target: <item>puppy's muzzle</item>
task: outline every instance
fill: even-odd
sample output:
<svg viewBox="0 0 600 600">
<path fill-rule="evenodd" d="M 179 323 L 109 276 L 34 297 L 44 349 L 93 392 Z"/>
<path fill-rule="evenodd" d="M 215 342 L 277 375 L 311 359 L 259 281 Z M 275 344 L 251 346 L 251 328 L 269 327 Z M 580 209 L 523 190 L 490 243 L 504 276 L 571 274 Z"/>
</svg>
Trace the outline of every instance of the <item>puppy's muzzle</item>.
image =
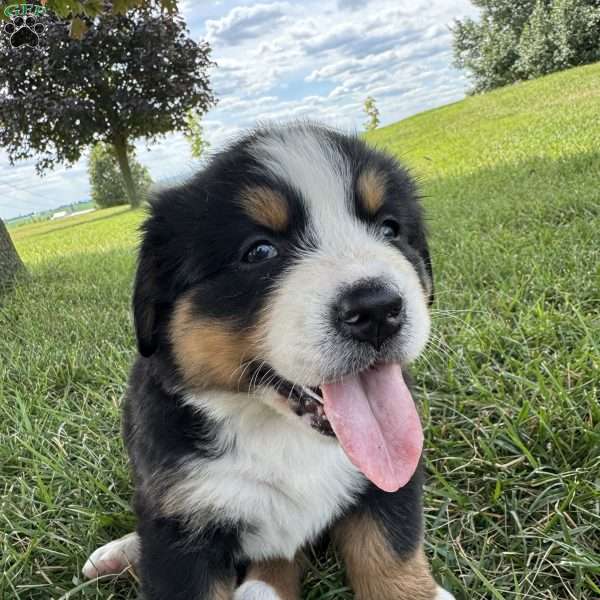
<svg viewBox="0 0 600 600">
<path fill-rule="evenodd" d="M 357 284 L 346 290 L 340 295 L 333 309 L 334 326 L 345 337 L 360 342 L 367 343 L 379 351 L 385 341 L 399 333 L 405 318 L 402 298 L 397 292 L 375 279 Z"/>
</svg>

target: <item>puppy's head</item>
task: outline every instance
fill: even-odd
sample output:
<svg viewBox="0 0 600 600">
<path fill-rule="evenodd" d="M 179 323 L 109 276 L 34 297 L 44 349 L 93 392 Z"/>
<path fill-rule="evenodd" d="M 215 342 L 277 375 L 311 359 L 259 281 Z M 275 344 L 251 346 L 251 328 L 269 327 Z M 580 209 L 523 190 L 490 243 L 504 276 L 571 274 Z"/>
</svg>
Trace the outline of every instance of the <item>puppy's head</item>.
<svg viewBox="0 0 600 600">
<path fill-rule="evenodd" d="M 339 396 L 363 395 L 372 401 L 390 381 L 401 379 L 401 366 L 415 358 L 426 345 L 429 331 L 428 305 L 432 297 L 432 271 L 417 193 L 411 178 L 393 159 L 366 146 L 363 141 L 309 124 L 258 130 L 215 157 L 205 169 L 185 185 L 164 192 L 152 203 L 151 216 L 145 224 L 134 297 L 134 313 L 140 354 L 163 353 L 175 362 L 183 388 L 190 391 L 205 388 L 244 390 L 254 384 L 266 390 L 274 388 L 297 401 L 324 396 L 326 413 L 351 412 Z M 342 426 L 333 420 L 335 433 L 343 439 Z M 385 394 L 404 393 L 398 385 Z"/>
</svg>

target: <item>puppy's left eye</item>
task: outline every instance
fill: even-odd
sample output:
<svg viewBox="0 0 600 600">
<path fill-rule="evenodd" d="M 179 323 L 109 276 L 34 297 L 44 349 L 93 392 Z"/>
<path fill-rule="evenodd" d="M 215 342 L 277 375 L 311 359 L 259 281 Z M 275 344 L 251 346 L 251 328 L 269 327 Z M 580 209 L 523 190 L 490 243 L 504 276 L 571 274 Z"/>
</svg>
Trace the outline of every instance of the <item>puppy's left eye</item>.
<svg viewBox="0 0 600 600">
<path fill-rule="evenodd" d="M 397 238 L 400 234 L 400 226 L 398 222 L 392 219 L 387 219 L 382 222 L 380 226 L 380 230 L 383 236 L 387 239 L 393 240 Z"/>
<path fill-rule="evenodd" d="M 271 244 L 265 241 L 261 241 L 256 243 L 244 256 L 244 262 L 253 264 L 274 258 L 278 255 L 278 250 Z"/>
</svg>

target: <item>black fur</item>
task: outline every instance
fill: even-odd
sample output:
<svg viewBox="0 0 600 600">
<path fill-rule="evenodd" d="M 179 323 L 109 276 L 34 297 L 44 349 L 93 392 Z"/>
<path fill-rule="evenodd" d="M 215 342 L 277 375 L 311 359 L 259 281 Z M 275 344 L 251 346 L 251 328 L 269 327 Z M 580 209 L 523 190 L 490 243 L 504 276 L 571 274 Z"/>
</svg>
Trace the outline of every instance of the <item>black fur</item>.
<svg viewBox="0 0 600 600">
<path fill-rule="evenodd" d="M 139 523 L 138 532 L 144 546 L 138 569 L 142 581 L 145 598 L 150 599 L 188 600 L 192 598 L 210 598 L 211 593 L 219 585 L 232 585 L 236 578 L 236 565 L 233 559 L 236 553 L 238 534 L 234 527 L 216 527 L 205 530 L 195 538 L 190 538 L 189 532 L 183 524 L 172 518 L 162 518 L 151 515 L 143 515 L 138 509 Z"/>
<path fill-rule="evenodd" d="M 422 508 L 422 488 L 424 480 L 423 466 L 419 466 L 409 483 L 395 492 L 391 493 L 385 492 L 371 484 L 361 498 L 355 510 L 359 512 L 366 512 L 376 521 L 399 558 L 410 557 L 417 548 L 422 539 L 423 527 L 421 514 Z"/>
<path fill-rule="evenodd" d="M 165 514 L 159 501 L 169 479 L 163 474 L 175 472 L 182 459 L 194 456 L 206 458 L 217 457 L 213 442 L 219 426 L 206 415 L 184 404 L 185 384 L 175 365 L 168 330 L 175 302 L 184 294 L 190 292 L 195 310 L 201 316 L 225 321 L 242 332 L 254 324 L 279 276 L 291 265 L 302 244 L 312 244 L 305 235 L 308 218 L 296 190 L 266 172 L 248 150 L 252 143 L 266 133 L 257 131 L 214 158 L 206 168 L 185 185 L 160 193 L 151 205 L 149 219 L 144 223 L 133 303 L 139 355 L 132 372 L 124 410 L 124 435 L 136 483 L 135 507 L 143 555 L 139 567 L 143 590 L 147 600 L 209 598 L 210 591 L 218 581 L 232 581 L 247 560 L 240 548 L 240 533 L 253 525 L 241 522 L 225 526 L 210 524 L 200 531 L 191 529 L 186 522 Z M 392 159 L 367 147 L 361 140 L 330 132 L 324 133 L 349 157 L 354 177 L 368 166 L 374 166 L 387 175 L 387 192 L 383 208 L 377 218 L 366 214 L 355 191 L 350 209 L 363 220 L 374 224 L 392 216 L 402 225 L 399 237 L 393 242 L 414 265 L 424 283 L 432 278 L 431 265 L 417 191 L 408 173 Z M 368 511 L 378 522 L 400 557 L 414 551 L 422 536 L 421 509 L 422 469 L 418 470 L 410 483 L 396 493 L 385 493 L 370 484 L 351 511 Z M 235 200 L 244 184 L 264 185 L 278 190 L 289 202 L 291 223 L 285 232 L 275 233 L 252 223 Z M 264 265 L 248 265 L 243 258 L 252 244 L 262 239 L 274 243 L 280 256 Z"/>
</svg>

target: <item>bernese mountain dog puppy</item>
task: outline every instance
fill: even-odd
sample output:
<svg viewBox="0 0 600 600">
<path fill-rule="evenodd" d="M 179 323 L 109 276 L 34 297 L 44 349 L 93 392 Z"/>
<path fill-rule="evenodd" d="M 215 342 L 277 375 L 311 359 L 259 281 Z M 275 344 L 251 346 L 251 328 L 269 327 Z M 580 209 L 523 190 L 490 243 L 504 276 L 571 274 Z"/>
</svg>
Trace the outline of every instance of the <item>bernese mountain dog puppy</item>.
<svg viewBox="0 0 600 600">
<path fill-rule="evenodd" d="M 133 301 L 139 355 L 133 366 L 124 405 L 124 436 L 134 475 L 137 531 L 96 550 L 83 569 L 88 577 L 117 572 L 134 564 L 145 600 L 292 600 L 300 598 L 301 549 L 327 535 L 336 545 L 358 600 L 435 600 L 453 598 L 432 579 L 423 550 L 421 424 L 408 384 L 407 365 L 421 353 L 428 339 L 433 288 L 432 270 L 418 192 L 408 172 L 389 156 L 367 146 L 361 139 L 309 123 L 259 128 L 212 158 L 205 168 L 183 185 L 162 191 L 153 199 L 143 230 Z"/>
</svg>

